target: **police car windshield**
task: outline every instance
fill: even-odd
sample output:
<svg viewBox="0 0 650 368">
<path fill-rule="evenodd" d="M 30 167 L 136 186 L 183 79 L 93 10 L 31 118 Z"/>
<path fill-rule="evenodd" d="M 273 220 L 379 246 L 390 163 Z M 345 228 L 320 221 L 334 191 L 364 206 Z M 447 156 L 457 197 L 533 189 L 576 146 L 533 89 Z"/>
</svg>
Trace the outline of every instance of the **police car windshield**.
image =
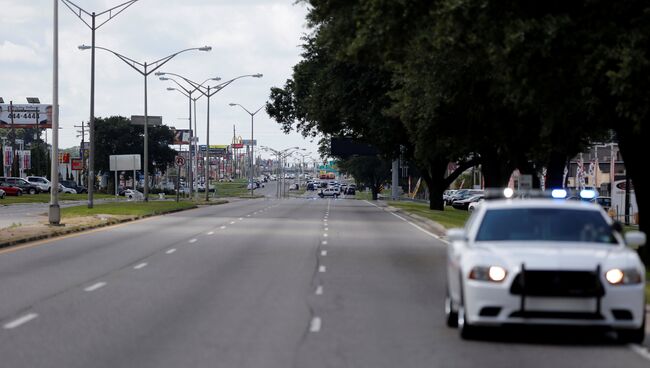
<svg viewBox="0 0 650 368">
<path fill-rule="evenodd" d="M 554 208 L 515 208 L 511 209 L 493 209 L 486 211 L 477 235 L 475 241 L 553 241 L 616 244 L 611 228 L 599 212 L 591 210 L 561 209 Z"/>
</svg>

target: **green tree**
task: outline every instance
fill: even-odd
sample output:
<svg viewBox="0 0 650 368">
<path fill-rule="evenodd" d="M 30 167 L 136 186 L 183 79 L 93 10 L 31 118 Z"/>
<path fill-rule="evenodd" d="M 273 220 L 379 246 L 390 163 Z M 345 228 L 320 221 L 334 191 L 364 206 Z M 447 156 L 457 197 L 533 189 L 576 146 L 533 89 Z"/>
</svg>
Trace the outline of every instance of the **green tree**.
<svg viewBox="0 0 650 368">
<path fill-rule="evenodd" d="M 381 186 L 390 178 L 391 172 L 391 162 L 378 156 L 355 156 L 338 162 L 339 170 L 353 176 L 358 186 L 365 186 L 370 188 L 372 193 L 372 199 L 377 200 Z"/>
</svg>

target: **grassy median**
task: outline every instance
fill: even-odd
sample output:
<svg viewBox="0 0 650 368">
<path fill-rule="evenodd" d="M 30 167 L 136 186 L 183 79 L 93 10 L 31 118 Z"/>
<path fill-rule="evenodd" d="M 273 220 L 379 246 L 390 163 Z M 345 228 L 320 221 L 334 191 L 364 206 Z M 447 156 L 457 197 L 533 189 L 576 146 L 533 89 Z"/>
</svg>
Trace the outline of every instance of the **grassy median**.
<svg viewBox="0 0 650 368">
<path fill-rule="evenodd" d="M 92 216 L 100 214 L 119 216 L 127 216 L 138 217 L 159 214 L 179 210 L 187 209 L 196 207 L 195 203 L 188 201 L 182 201 L 178 202 L 172 201 L 152 201 L 150 202 L 122 202 L 95 204 L 91 210 L 85 206 L 78 206 L 62 208 L 61 213 L 62 218 Z"/>
<path fill-rule="evenodd" d="M 5 196 L 5 198 L 0 200 L 0 205 L 26 203 L 49 203 L 50 199 L 50 193 L 41 193 L 33 195 L 25 194 L 18 196 Z M 59 193 L 59 201 L 76 200 L 87 200 L 89 194 L 67 194 Z M 96 199 L 115 198 L 115 196 L 113 195 L 98 193 L 94 193 L 93 197 Z"/>
<path fill-rule="evenodd" d="M 457 210 L 451 207 L 446 207 L 444 211 L 430 210 L 428 204 L 424 203 L 401 201 L 389 201 L 388 204 L 392 206 L 403 210 L 413 214 L 427 218 L 436 222 L 447 228 L 463 227 L 470 214 L 468 211 L 461 210 Z"/>
</svg>

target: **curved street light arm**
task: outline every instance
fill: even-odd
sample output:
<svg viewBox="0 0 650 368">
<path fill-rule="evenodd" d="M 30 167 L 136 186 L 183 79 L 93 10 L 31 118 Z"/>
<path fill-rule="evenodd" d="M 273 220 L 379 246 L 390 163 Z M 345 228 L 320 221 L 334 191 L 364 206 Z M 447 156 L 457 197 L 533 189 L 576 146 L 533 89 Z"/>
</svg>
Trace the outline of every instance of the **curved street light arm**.
<svg viewBox="0 0 650 368">
<path fill-rule="evenodd" d="M 94 14 L 95 17 L 102 16 L 108 13 L 108 18 L 99 24 L 94 27 L 94 30 L 96 30 L 132 5 L 139 0 L 130 0 L 106 10 L 99 13 Z M 82 8 L 70 0 L 61 0 L 65 6 L 69 8 L 88 28 L 93 31 L 93 26 L 86 21 L 83 16 L 93 17 L 93 13 L 91 13 Z"/>
<path fill-rule="evenodd" d="M 99 46 L 95 46 L 96 49 L 100 49 L 109 52 L 113 54 L 128 65 L 141 74 L 145 77 L 154 72 L 165 64 L 174 57 L 184 52 L 190 51 L 192 50 L 209 51 L 211 48 L 207 46 L 198 48 L 189 48 L 175 53 L 160 59 L 151 63 L 141 63 L 121 54 L 109 49 Z M 93 48 L 93 47 L 83 45 L 78 48 L 83 49 Z M 147 70 L 150 65 L 154 66 L 151 70 Z M 140 67 L 144 70 L 142 70 L 136 66 Z"/>
</svg>

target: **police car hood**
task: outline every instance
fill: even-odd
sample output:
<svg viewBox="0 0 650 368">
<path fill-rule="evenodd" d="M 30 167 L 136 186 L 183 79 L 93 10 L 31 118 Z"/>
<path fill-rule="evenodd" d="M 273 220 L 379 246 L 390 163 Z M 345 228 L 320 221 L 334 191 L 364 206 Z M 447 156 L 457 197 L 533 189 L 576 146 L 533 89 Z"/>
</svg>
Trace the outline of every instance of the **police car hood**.
<svg viewBox="0 0 650 368">
<path fill-rule="evenodd" d="M 524 243 L 513 241 L 496 243 L 482 242 L 476 247 L 491 255 L 497 261 L 511 269 L 516 268 L 524 264 L 527 269 L 548 270 L 588 270 L 595 269 L 599 264 L 603 267 L 614 263 L 618 264 L 627 263 L 625 254 L 617 244 L 588 243 L 564 242 L 528 242 Z"/>
</svg>

